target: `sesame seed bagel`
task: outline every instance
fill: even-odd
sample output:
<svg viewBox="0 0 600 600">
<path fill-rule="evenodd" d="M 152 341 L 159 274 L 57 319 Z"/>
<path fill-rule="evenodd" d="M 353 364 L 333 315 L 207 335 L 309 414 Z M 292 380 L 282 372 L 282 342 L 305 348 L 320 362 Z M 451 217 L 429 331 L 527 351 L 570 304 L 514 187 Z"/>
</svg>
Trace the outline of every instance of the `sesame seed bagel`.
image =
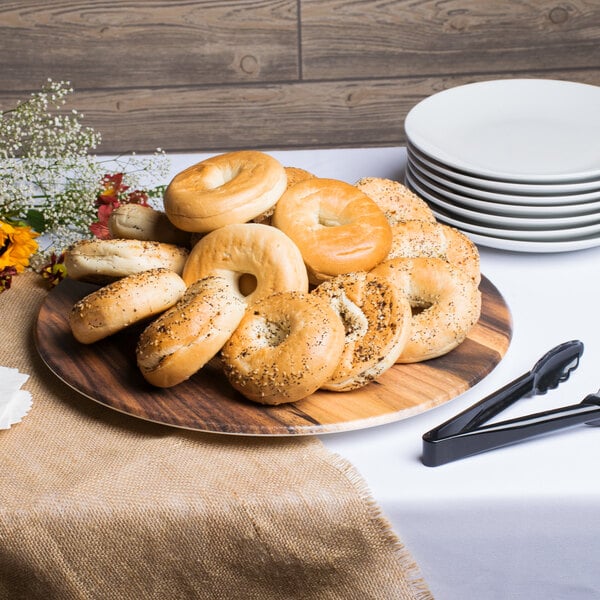
<svg viewBox="0 0 600 600">
<path fill-rule="evenodd" d="M 345 326 L 345 338 L 344 351 L 335 371 L 329 380 L 321 386 L 325 389 L 340 392 L 362 387 L 375 379 L 395 364 L 410 337 L 411 307 L 406 297 L 385 278 L 371 273 L 358 272 L 337 276 L 319 285 L 312 293 L 325 298 L 339 315 Z"/>
<path fill-rule="evenodd" d="M 476 283 L 466 272 L 439 258 L 397 258 L 385 261 L 370 272 L 388 278 L 391 283 L 408 298 L 414 313 L 411 322 L 411 336 L 397 361 L 399 363 L 409 363 L 423 361 L 443 355 L 462 343 L 479 318 L 481 310 L 481 294 Z"/>
<path fill-rule="evenodd" d="M 175 176 L 166 189 L 164 197 L 165 212 L 176 227 L 189 232 L 208 232 L 232 223 L 243 223 L 251 220 L 274 206 L 286 188 L 287 178 L 283 165 L 270 155 L 257 151 L 246 151 L 242 150 L 217 155 L 189 167 Z"/>
<path fill-rule="evenodd" d="M 287 166 L 285 169 L 287 177 L 287 188 L 291 187 L 297 183 L 304 180 L 308 179 L 312 179 L 316 177 L 315 175 L 308 171 L 304 169 L 298 167 L 294 167 Z"/>
<path fill-rule="evenodd" d="M 109 230 L 112 238 L 146 240 L 186 246 L 190 244 L 190 234 L 175 227 L 169 220 L 166 214 L 149 206 L 132 203 L 128 203 L 119 206 L 111 212 L 108 223 Z"/>
<path fill-rule="evenodd" d="M 64 262 L 69 278 L 104 284 L 129 275 L 154 268 L 165 268 L 181 274 L 188 255 L 188 250 L 180 246 L 153 241 L 126 239 L 95 239 L 78 241 L 66 250 Z"/>
<path fill-rule="evenodd" d="M 248 303 L 255 302 L 259 299 L 279 291 L 308 291 L 308 276 L 299 250 L 291 240 L 281 231 L 268 225 L 253 223 L 228 225 L 209 233 L 197 242 L 191 251 L 183 271 L 183 278 L 189 286 L 198 279 L 211 275 L 216 275 L 227 279 L 237 294 Z"/>
<path fill-rule="evenodd" d="M 435 215 L 425 201 L 401 183 L 393 180 L 374 177 L 365 177 L 358 181 L 355 186 L 376 202 L 383 211 L 391 224 L 409 220 L 419 220 L 431 222 L 435 222 Z"/>
<path fill-rule="evenodd" d="M 178 274 L 168 269 L 152 269 L 122 278 L 99 289 L 75 303 L 69 315 L 69 322 L 74 337 L 81 343 L 90 344 L 115 333 L 135 323 L 163 312 L 176 303 L 185 292 L 186 285 Z"/>
<path fill-rule="evenodd" d="M 219 277 L 211 276 L 197 281 L 190 286 L 178 303 L 154 320 L 141 334 L 136 349 L 137 364 L 146 380 L 157 387 L 171 387 L 186 380 L 198 371 L 216 355 L 238 325 L 244 314 L 246 304 L 236 294 L 227 280 Z"/>
<path fill-rule="evenodd" d="M 258 403 L 273 405 L 298 401 L 312 394 L 330 378 L 338 363 L 344 347 L 344 326 L 335 311 L 325 299 L 312 294 L 295 292 L 282 292 L 262 299 L 248 308 L 240 324 L 223 348 L 221 354 L 224 370 L 232 386 L 247 398 Z"/>
<path fill-rule="evenodd" d="M 462 232 L 445 224 L 413 220 L 392 224 L 392 247 L 386 259 L 398 258 L 433 257 L 441 258 L 462 269 L 478 284 L 481 278 L 479 253 L 475 244 Z"/>
<path fill-rule="evenodd" d="M 354 186 L 334 179 L 310 178 L 299 182 L 287 190 L 277 203 L 272 223 L 292 239 L 299 248 L 313 283 L 318 283 L 339 274 L 357 271 L 369 270 L 385 258 L 391 247 L 391 228 L 384 214 L 374 201 Z"/>
</svg>

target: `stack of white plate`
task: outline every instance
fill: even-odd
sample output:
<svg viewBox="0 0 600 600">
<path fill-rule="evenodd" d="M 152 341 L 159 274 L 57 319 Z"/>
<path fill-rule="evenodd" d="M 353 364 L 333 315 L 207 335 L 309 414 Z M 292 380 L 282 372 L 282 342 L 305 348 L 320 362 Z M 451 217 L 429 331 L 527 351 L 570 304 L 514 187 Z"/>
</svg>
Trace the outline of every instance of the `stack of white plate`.
<svg viewBox="0 0 600 600">
<path fill-rule="evenodd" d="M 449 89 L 429 97 L 415 106 L 406 117 L 407 157 L 406 184 L 429 203 L 439 220 L 463 231 L 479 244 L 502 249 L 532 252 L 556 252 L 582 249 L 600 245 L 600 87 L 557 80 L 512 79 L 475 83 Z"/>
</svg>

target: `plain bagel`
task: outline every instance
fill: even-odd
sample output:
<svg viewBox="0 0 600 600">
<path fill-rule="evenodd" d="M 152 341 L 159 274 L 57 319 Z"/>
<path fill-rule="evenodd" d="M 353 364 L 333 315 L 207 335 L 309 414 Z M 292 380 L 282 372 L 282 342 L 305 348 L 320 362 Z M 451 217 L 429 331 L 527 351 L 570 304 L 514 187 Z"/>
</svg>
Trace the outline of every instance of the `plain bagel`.
<svg viewBox="0 0 600 600">
<path fill-rule="evenodd" d="M 312 281 L 316 283 L 344 273 L 369 270 L 385 258 L 391 247 L 392 235 L 390 226 L 384 214 L 374 201 L 354 186 L 335 179 L 311 178 L 299 182 L 287 190 L 277 203 L 273 217 L 273 225 L 280 229 L 294 241 L 300 250 Z"/>
<path fill-rule="evenodd" d="M 312 294 L 295 292 L 281 292 L 262 299 L 248 308 L 240 324 L 223 348 L 221 354 L 224 370 L 232 386 L 247 398 L 258 403 L 273 405 L 298 401 L 314 393 L 332 374 L 341 356 L 344 344 L 344 328 L 342 322 L 326 300 Z"/>
<path fill-rule="evenodd" d="M 81 343 L 90 344 L 109 336 L 133 324 L 163 312 L 175 304 L 182 296 L 186 289 L 186 285 L 179 275 L 167 269 L 152 269 L 122 278 L 95 291 L 75 303 L 69 315 L 69 322 L 74 337 Z"/>
<path fill-rule="evenodd" d="M 78 241 L 66 250 L 64 263 L 69 277 L 73 279 L 102 283 L 106 283 L 139 272 L 156 268 L 164 268 L 181 274 L 188 255 L 188 250 L 180 246 L 153 241 L 124 239 L 95 239 Z"/>
<path fill-rule="evenodd" d="M 176 227 L 189 232 L 208 232 L 232 223 L 243 223 L 251 220 L 271 209 L 286 189 L 287 179 L 284 167 L 273 157 L 262 152 L 245 150 L 217 155 L 189 167 L 175 176 L 166 189 L 164 197 L 165 212 Z"/>
<path fill-rule="evenodd" d="M 463 342 L 472 328 L 478 321 L 481 310 L 481 294 L 476 283 L 466 272 L 439 258 L 397 258 L 385 261 L 370 272 L 385 277 L 402 293 L 407 296 L 413 310 L 411 326 L 411 336 L 397 362 L 402 363 L 419 362 L 440 356 L 447 353 Z"/>
<path fill-rule="evenodd" d="M 187 379 L 199 370 L 215 356 L 236 328 L 244 314 L 246 305 L 232 289 L 228 281 L 219 277 L 207 277 L 197 281 L 189 287 L 178 303 L 154 320 L 141 334 L 136 349 L 137 364 L 146 380 L 157 387 L 171 387 Z"/>
<path fill-rule="evenodd" d="M 406 297 L 384 277 L 365 272 L 358 272 L 337 276 L 319 285 L 312 293 L 326 299 L 340 317 L 345 327 L 345 344 L 342 356 L 332 376 L 321 388 L 341 392 L 361 387 L 376 379 L 396 362 L 410 337 L 411 317 L 411 307 Z"/>
<path fill-rule="evenodd" d="M 198 241 L 191 251 L 183 271 L 183 278 L 189 286 L 198 279 L 211 275 L 223 277 L 229 281 L 238 295 L 248 303 L 254 302 L 261 298 L 279 291 L 308 291 L 308 276 L 299 250 L 289 238 L 281 231 L 268 225 L 252 223 L 227 225 L 208 234 Z"/>
<path fill-rule="evenodd" d="M 111 212 L 108 223 L 109 230 L 112 238 L 147 240 L 186 246 L 190 245 L 190 234 L 175 227 L 170 221 L 165 213 L 149 206 L 133 203 L 127 203 L 119 206 Z"/>
</svg>

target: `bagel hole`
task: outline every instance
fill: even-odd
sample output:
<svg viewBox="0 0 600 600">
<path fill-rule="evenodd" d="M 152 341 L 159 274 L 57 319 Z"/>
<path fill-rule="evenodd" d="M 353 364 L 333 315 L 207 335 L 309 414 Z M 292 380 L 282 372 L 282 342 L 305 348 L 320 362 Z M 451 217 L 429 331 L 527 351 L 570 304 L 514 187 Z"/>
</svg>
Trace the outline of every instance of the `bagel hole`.
<svg viewBox="0 0 600 600">
<path fill-rule="evenodd" d="M 411 304 L 411 312 L 413 317 L 422 313 L 427 310 L 433 306 L 433 303 L 429 302 L 421 302 L 419 303 Z"/>
<path fill-rule="evenodd" d="M 319 225 L 326 227 L 336 227 L 341 225 L 338 215 L 332 215 L 330 216 L 322 214 L 319 214 Z"/>
<path fill-rule="evenodd" d="M 248 296 L 256 290 L 257 286 L 257 278 L 253 274 L 247 273 L 242 273 L 238 279 L 238 286 L 240 293 L 244 296 Z"/>
<path fill-rule="evenodd" d="M 346 341 L 348 342 L 357 340 L 365 336 L 369 326 L 368 320 L 363 311 L 343 293 L 332 302 L 332 304 L 338 313 L 344 325 Z"/>
<path fill-rule="evenodd" d="M 272 347 L 277 347 L 289 337 L 291 330 L 291 325 L 287 320 L 279 321 L 272 321 L 266 320 L 264 323 L 265 340 L 268 345 Z"/>
<path fill-rule="evenodd" d="M 216 189 L 228 183 L 238 176 L 241 170 L 240 165 L 229 165 L 221 168 L 212 170 L 211 172 L 204 175 L 204 185 L 205 189 L 210 190 Z"/>
<path fill-rule="evenodd" d="M 319 206 L 318 221 L 319 225 L 326 227 L 336 227 L 342 224 L 340 220 L 340 215 L 335 212 L 321 203 L 320 208 Z"/>
</svg>

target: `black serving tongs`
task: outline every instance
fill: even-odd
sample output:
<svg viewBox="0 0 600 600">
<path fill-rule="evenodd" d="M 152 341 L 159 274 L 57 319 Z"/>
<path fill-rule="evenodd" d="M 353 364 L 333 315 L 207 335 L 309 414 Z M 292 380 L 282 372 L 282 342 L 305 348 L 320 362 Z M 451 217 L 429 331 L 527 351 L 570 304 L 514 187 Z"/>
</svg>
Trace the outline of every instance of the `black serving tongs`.
<svg viewBox="0 0 600 600">
<path fill-rule="evenodd" d="M 423 450 L 422 461 L 427 466 L 438 466 L 468 456 L 524 440 L 539 435 L 584 423 L 600 426 L 600 392 L 586 396 L 580 403 L 487 425 L 483 424 L 526 395 L 544 394 L 569 378 L 571 372 L 576 369 L 583 351 L 583 342 L 575 340 L 558 345 L 543 356 L 531 370 L 444 423 L 423 435 Z"/>
</svg>

